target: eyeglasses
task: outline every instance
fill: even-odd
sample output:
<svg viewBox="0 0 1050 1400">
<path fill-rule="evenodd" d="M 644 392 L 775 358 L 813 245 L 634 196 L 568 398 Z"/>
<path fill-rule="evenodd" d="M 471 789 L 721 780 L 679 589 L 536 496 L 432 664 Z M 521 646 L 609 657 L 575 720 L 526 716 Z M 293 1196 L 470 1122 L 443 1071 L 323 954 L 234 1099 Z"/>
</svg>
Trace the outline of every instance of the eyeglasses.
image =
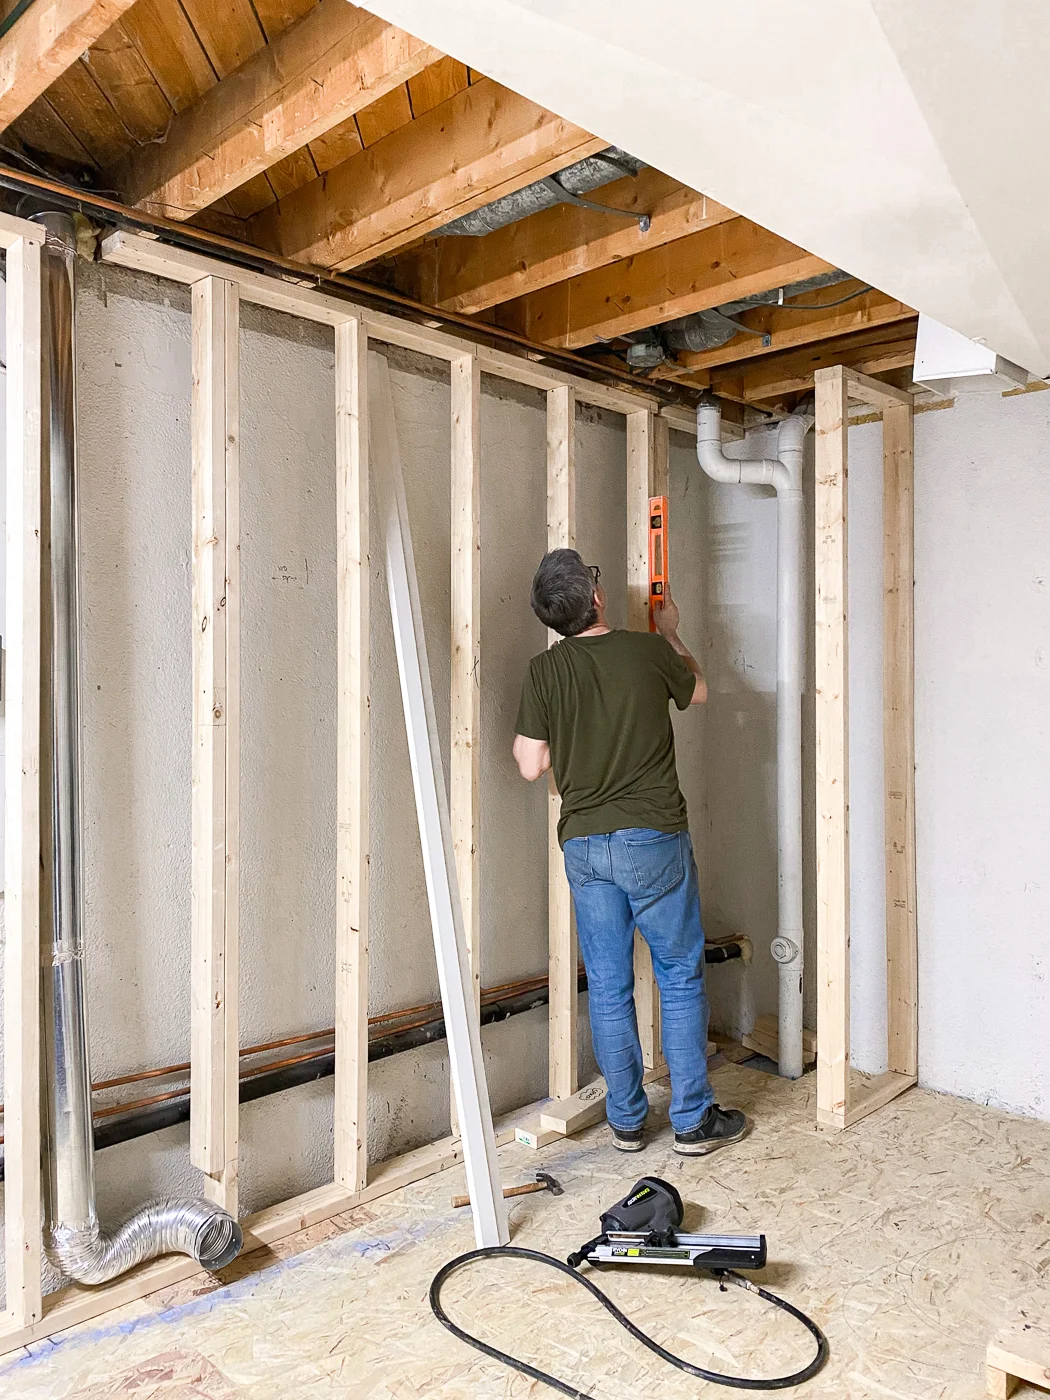
<svg viewBox="0 0 1050 1400">
<path fill-rule="evenodd" d="M 599 565 L 589 565 L 588 568 L 592 575 L 595 585 L 599 582 L 601 575 L 601 571 Z"/>
</svg>

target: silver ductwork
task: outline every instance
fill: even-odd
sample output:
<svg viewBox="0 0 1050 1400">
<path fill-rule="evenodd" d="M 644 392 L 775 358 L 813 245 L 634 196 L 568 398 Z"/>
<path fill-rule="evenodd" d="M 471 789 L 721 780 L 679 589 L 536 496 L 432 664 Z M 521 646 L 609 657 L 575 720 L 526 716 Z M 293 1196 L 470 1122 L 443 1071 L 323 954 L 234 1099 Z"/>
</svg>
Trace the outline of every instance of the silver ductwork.
<svg viewBox="0 0 1050 1400">
<path fill-rule="evenodd" d="M 433 236 L 482 236 L 562 202 L 584 202 L 591 208 L 599 207 L 581 199 L 587 193 L 616 180 L 637 175 L 645 167 L 644 163 L 618 148 L 612 147 L 584 159 L 564 169 L 466 214 L 437 230 Z M 622 210 L 608 209 L 610 216 L 637 217 Z"/>
<path fill-rule="evenodd" d="M 686 351 L 701 352 L 719 348 L 739 334 L 746 333 L 762 337 L 762 333 L 734 319 L 742 312 L 764 305 L 781 305 L 786 298 L 792 298 L 849 280 L 850 274 L 839 269 L 814 277 L 735 300 L 672 320 L 627 337 L 634 342 L 627 350 L 628 363 L 637 369 L 653 368 L 663 362 L 670 352 Z M 788 306 L 786 310 L 807 308 Z"/>
<path fill-rule="evenodd" d="M 80 825 L 81 813 L 79 729 L 79 612 L 75 426 L 74 317 L 75 223 L 71 215 L 50 212 L 33 216 L 47 231 L 42 261 L 43 408 L 42 499 L 42 603 L 41 842 L 43 855 L 41 899 L 43 1034 L 42 1082 L 45 1123 L 45 1252 L 50 1263 L 66 1277 L 89 1285 L 106 1282 L 141 1262 L 166 1252 L 184 1252 L 209 1269 L 221 1268 L 238 1254 L 242 1239 L 239 1225 L 224 1209 L 204 1200 L 161 1200 L 146 1205 L 116 1231 L 103 1230 L 96 1215 L 89 1059 L 85 993 Z"/>
</svg>

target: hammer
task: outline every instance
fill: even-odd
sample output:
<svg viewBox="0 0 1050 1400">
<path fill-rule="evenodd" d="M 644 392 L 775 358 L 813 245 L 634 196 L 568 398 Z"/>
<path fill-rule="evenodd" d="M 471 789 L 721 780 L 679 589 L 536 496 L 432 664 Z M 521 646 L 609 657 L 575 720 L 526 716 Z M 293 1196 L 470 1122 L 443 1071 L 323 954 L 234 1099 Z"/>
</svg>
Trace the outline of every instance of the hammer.
<svg viewBox="0 0 1050 1400">
<path fill-rule="evenodd" d="M 517 1186 L 504 1188 L 503 1195 L 505 1199 L 549 1190 L 555 1196 L 563 1194 L 563 1187 L 552 1175 L 543 1171 L 537 1171 L 535 1182 Z M 470 1205 L 470 1195 L 459 1195 L 452 1198 L 452 1206 L 456 1208 Z"/>
</svg>

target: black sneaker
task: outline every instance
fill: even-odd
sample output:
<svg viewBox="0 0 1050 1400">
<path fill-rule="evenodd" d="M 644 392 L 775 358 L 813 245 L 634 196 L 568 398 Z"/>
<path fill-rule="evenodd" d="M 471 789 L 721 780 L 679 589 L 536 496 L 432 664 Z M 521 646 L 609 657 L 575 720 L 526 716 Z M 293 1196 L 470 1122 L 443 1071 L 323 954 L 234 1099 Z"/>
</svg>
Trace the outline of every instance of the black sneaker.
<svg viewBox="0 0 1050 1400">
<path fill-rule="evenodd" d="M 644 1126 L 634 1129 L 619 1128 L 610 1123 L 613 1146 L 617 1149 L 624 1152 L 634 1152 L 641 1151 L 644 1146 Z"/>
<path fill-rule="evenodd" d="M 704 1155 L 720 1148 L 740 1141 L 746 1135 L 748 1127 L 744 1113 L 735 1109 L 724 1110 L 717 1104 L 713 1104 L 707 1111 L 697 1128 L 685 1133 L 675 1133 L 674 1151 L 682 1155 Z"/>
</svg>

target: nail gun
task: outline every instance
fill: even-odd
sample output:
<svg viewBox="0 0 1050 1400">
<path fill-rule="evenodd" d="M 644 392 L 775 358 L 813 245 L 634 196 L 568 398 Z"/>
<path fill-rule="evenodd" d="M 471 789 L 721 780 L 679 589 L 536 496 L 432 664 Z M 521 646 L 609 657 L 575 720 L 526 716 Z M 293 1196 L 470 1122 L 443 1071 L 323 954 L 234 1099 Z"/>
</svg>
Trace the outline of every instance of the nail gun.
<svg viewBox="0 0 1050 1400">
<path fill-rule="evenodd" d="M 486 1355 L 568 1396 L 588 1400 L 587 1393 L 465 1331 L 446 1314 L 441 1302 L 442 1287 L 452 1273 L 480 1259 L 504 1257 L 541 1263 L 569 1276 L 586 1289 L 637 1341 L 668 1363 L 699 1379 L 739 1389 L 776 1390 L 798 1385 L 818 1374 L 829 1357 L 828 1343 L 819 1326 L 795 1306 L 739 1274 L 737 1268 L 758 1269 L 766 1265 L 765 1235 L 706 1235 L 679 1232 L 685 1213 L 680 1195 L 673 1185 L 656 1177 L 643 1177 L 620 1202 L 601 1214 L 601 1233 L 563 1261 L 538 1251 L 510 1246 L 481 1248 L 452 1259 L 439 1270 L 430 1286 L 430 1304 L 436 1318 L 455 1336 Z M 723 1290 L 731 1284 L 758 1296 L 797 1319 L 817 1341 L 817 1353 L 806 1366 L 790 1375 L 748 1378 L 728 1375 L 694 1365 L 661 1346 L 618 1308 L 579 1268 L 584 1262 L 595 1266 L 616 1265 L 679 1264 L 714 1276 Z"/>
<path fill-rule="evenodd" d="M 736 1235 L 681 1233 L 679 1229 L 685 1215 L 681 1198 L 674 1185 L 655 1177 L 645 1177 L 638 1182 L 629 1194 L 600 1216 L 602 1232 L 568 1257 L 567 1263 L 574 1268 L 585 1262 L 592 1264 L 630 1264 L 682 1265 L 713 1272 L 728 1269 L 762 1269 L 768 1260 L 765 1235 Z"/>
</svg>

